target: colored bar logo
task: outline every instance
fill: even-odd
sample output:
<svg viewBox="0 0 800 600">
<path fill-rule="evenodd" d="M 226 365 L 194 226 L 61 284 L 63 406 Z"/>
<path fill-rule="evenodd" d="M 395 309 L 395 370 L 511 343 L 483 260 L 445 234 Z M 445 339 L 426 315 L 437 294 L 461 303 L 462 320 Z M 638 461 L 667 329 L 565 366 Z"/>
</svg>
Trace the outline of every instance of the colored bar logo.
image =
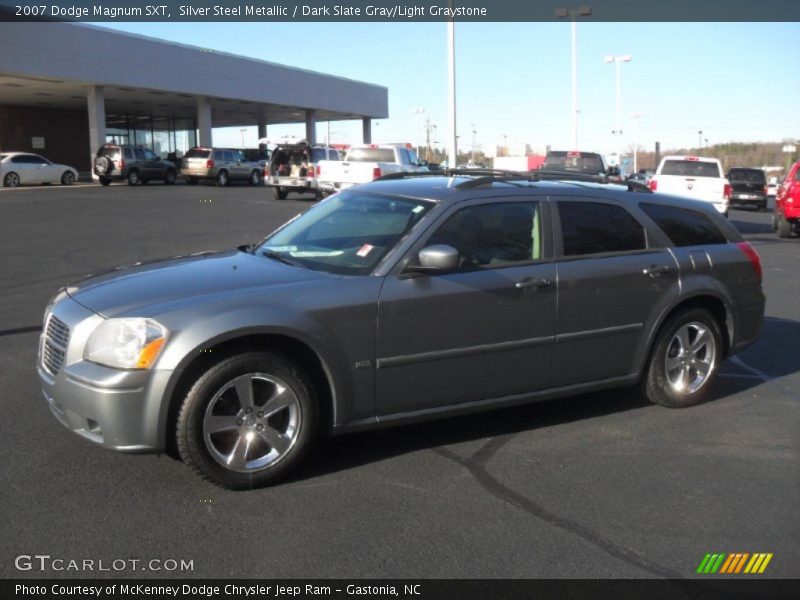
<svg viewBox="0 0 800 600">
<path fill-rule="evenodd" d="M 762 574 L 773 557 L 773 553 L 733 553 L 729 554 L 723 553 L 707 553 L 698 567 L 696 573 L 703 574 Z"/>
</svg>

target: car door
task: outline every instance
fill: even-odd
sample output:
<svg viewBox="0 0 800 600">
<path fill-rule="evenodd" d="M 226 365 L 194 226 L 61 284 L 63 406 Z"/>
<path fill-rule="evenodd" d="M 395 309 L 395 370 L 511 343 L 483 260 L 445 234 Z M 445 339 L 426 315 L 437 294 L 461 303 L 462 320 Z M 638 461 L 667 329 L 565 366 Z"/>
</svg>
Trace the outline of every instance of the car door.
<svg viewBox="0 0 800 600">
<path fill-rule="evenodd" d="M 400 271 L 387 275 L 381 293 L 378 318 L 376 387 L 378 416 L 437 408 L 460 403 L 499 398 L 546 388 L 549 383 L 555 319 L 555 265 L 551 259 L 546 202 L 523 197 L 465 203 L 450 210 L 413 246 L 406 260 L 415 261 L 418 251 L 428 245 L 447 244 L 460 252 L 460 267 L 453 272 L 416 276 Z"/>
<path fill-rule="evenodd" d="M 250 174 L 249 164 L 245 162 L 242 150 L 230 150 L 225 152 L 230 154 L 231 164 L 231 177 L 238 180 L 248 179 Z"/>
<path fill-rule="evenodd" d="M 622 204 L 570 197 L 553 202 L 558 286 L 558 308 L 552 385 L 556 387 L 623 376 L 634 372 L 638 361 L 642 338 L 647 334 L 660 313 L 677 293 L 679 272 L 673 256 L 657 242 L 655 237 Z"/>
<path fill-rule="evenodd" d="M 164 171 L 161 164 L 159 156 L 149 149 L 144 149 L 146 161 L 146 167 L 147 177 L 153 179 L 160 179 L 164 177 Z"/>
<path fill-rule="evenodd" d="M 41 165 L 35 163 L 33 155 L 21 154 L 12 157 L 9 171 L 14 171 L 19 177 L 21 184 L 34 184 L 41 183 L 41 173 L 39 167 Z"/>
</svg>

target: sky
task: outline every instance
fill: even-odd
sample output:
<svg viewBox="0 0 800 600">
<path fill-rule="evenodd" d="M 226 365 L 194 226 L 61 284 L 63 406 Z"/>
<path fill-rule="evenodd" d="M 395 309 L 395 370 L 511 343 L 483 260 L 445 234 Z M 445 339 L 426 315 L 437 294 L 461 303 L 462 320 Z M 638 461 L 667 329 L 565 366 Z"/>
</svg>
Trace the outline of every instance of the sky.
<svg viewBox="0 0 800 600">
<path fill-rule="evenodd" d="M 603 63 L 606 55 L 630 54 L 633 60 L 621 66 L 621 84 L 623 147 L 635 142 L 650 151 L 657 140 L 663 149 L 697 147 L 700 137 L 709 145 L 732 141 L 780 141 L 800 138 L 800 23 L 584 23 L 577 25 L 579 149 L 612 153 L 618 144 L 611 133 L 616 127 L 615 65 Z M 204 47 L 386 86 L 389 94 L 389 117 L 373 124 L 373 142 L 424 141 L 423 124 L 426 119 L 437 125 L 437 146 L 447 145 L 447 32 L 445 23 L 104 23 L 98 25 L 165 40 Z M 569 23 L 456 23 L 457 121 L 460 151 L 476 146 L 481 151 L 495 145 L 529 143 L 535 150 L 571 148 L 571 40 Z M 331 122 L 331 142 L 361 143 L 361 121 Z M 239 128 L 214 130 L 215 145 L 241 145 Z M 286 134 L 304 136 L 303 126 L 269 126 L 269 138 Z M 246 146 L 256 145 L 256 127 L 245 133 Z M 327 124 L 319 123 L 317 140 L 326 140 Z M 426 110 L 419 118 L 414 109 Z"/>
</svg>

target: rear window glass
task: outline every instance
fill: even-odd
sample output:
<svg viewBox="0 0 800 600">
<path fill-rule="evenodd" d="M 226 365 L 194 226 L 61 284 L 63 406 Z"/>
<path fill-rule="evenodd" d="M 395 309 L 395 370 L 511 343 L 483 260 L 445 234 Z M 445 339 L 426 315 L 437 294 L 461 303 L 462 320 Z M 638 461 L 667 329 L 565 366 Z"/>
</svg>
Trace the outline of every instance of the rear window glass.
<svg viewBox="0 0 800 600">
<path fill-rule="evenodd" d="M 602 159 L 600 155 L 592 153 L 568 152 L 557 152 L 549 152 L 541 168 L 547 170 L 558 170 L 573 171 L 583 173 L 597 174 L 605 172 Z"/>
<path fill-rule="evenodd" d="M 326 159 L 326 150 L 323 148 L 312 148 L 311 153 L 311 162 L 315 163 Z"/>
<path fill-rule="evenodd" d="M 558 208 L 562 232 L 564 256 L 573 256 L 642 250 L 647 247 L 644 227 L 623 208 L 611 205 L 591 202 L 569 201 L 559 201 Z"/>
<path fill-rule="evenodd" d="M 688 160 L 667 160 L 664 165 L 661 172 L 662 175 L 672 175 L 690 177 L 702 177 L 719 178 L 721 177 L 719 165 L 713 162 L 708 162 Z"/>
<path fill-rule="evenodd" d="M 658 226 L 668 237 L 676 247 L 680 247 L 715 244 L 724 244 L 728 241 L 714 224 L 709 217 L 697 211 L 673 206 L 643 203 L 639 206 Z"/>
<path fill-rule="evenodd" d="M 731 169 L 728 173 L 728 179 L 731 181 L 754 183 L 766 183 L 766 178 L 763 171 L 756 169 Z"/>
<path fill-rule="evenodd" d="M 113 156 L 119 154 L 120 150 L 120 146 L 104 146 L 99 149 L 98 156 Z"/>
<path fill-rule="evenodd" d="M 7 154 L 0 154 L 0 161 L 5 160 L 8 156 Z"/>
<path fill-rule="evenodd" d="M 186 158 L 201 158 L 205 159 L 209 158 L 211 154 L 211 150 L 205 149 L 193 148 L 188 151 L 184 156 Z"/>
<path fill-rule="evenodd" d="M 378 148 L 356 148 L 350 150 L 347 156 L 347 161 L 364 162 L 395 162 L 395 155 L 394 150 L 390 148 L 386 149 Z"/>
</svg>

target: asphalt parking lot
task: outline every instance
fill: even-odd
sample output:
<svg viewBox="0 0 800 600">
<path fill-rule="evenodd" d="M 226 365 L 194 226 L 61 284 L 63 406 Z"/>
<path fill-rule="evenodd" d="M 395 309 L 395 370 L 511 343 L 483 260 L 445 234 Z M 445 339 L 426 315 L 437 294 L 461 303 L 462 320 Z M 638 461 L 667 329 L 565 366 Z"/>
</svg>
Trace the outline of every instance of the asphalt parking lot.
<svg viewBox="0 0 800 600">
<path fill-rule="evenodd" d="M 0 190 L 0 399 L 3 466 L 0 472 L 0 577 L 88 575 L 74 572 L 18 572 L 13 557 L 36 553 L 71 559 L 168 558 L 193 560 L 195 571 L 176 575 L 211 577 L 377 577 L 691 577 L 706 552 L 770 552 L 775 554 L 764 576 L 800 578 L 800 460 L 800 239 L 779 240 L 770 228 L 771 214 L 734 210 L 730 217 L 761 254 L 768 302 L 765 328 L 759 342 L 725 364 L 710 401 L 690 409 L 672 410 L 650 405 L 629 391 L 608 392 L 379 432 L 340 437 L 325 442 L 294 478 L 277 487 L 246 492 L 227 492 L 199 479 L 178 461 L 166 456 L 129 456 L 105 451 L 68 432 L 52 417 L 39 392 L 35 371 L 37 330 L 47 299 L 62 285 L 85 274 L 136 261 L 251 243 L 310 204 L 310 200 L 275 201 L 265 187 L 153 186 L 133 188 L 124 186 Z M 165 573 L 121 572 L 116 576 L 161 576 Z"/>
</svg>

